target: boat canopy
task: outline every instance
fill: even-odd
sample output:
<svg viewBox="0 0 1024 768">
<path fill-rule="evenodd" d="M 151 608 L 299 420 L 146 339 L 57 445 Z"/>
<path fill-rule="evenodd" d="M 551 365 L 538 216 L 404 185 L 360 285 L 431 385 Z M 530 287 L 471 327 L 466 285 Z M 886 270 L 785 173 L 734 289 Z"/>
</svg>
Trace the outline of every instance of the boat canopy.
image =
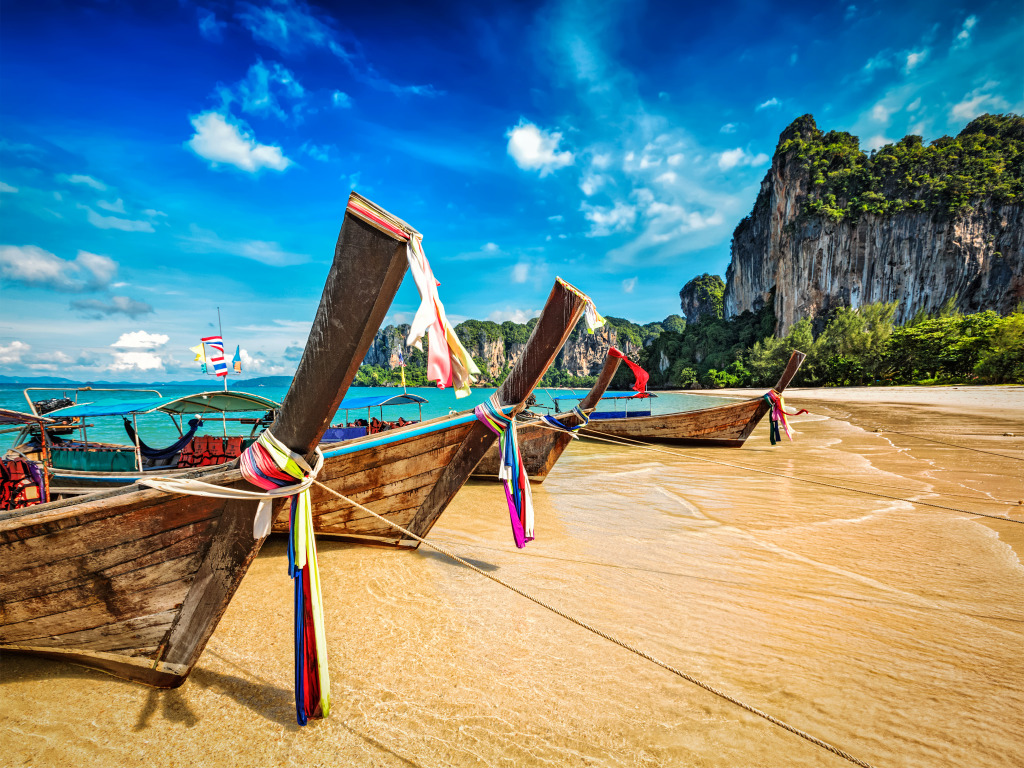
<svg viewBox="0 0 1024 768">
<path fill-rule="evenodd" d="M 344 398 L 337 410 L 353 410 L 405 404 L 422 404 L 428 402 L 425 398 L 412 394 L 404 393 L 399 395 L 387 396 L 369 396 Z"/>
<path fill-rule="evenodd" d="M 72 417 L 124 416 L 134 414 L 144 414 L 158 411 L 175 415 L 260 411 L 280 408 L 280 404 L 267 398 L 242 392 L 222 391 L 213 391 L 177 397 L 168 397 L 157 399 L 129 401 L 115 401 L 79 404 L 52 411 L 47 415 L 51 418 Z"/>
<path fill-rule="evenodd" d="M 607 392 L 600 400 L 638 399 L 658 397 L 655 393 L 644 391 L 646 392 Z M 568 395 L 557 395 L 553 398 L 556 402 L 563 400 L 582 400 L 586 395 L 586 393 L 579 395 L 574 394 Z"/>
</svg>

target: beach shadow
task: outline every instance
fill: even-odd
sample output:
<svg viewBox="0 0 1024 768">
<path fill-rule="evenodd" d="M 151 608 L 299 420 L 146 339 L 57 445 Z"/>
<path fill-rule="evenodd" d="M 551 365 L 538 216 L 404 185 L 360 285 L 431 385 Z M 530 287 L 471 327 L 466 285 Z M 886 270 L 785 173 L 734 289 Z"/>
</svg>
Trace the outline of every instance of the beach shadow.
<svg viewBox="0 0 1024 768">
<path fill-rule="evenodd" d="M 182 693 L 181 688 L 167 690 L 161 689 L 150 689 L 147 700 L 140 713 L 133 730 L 137 732 L 144 730 L 149 726 L 149 721 L 156 712 L 158 708 L 162 708 L 162 718 L 170 722 L 181 723 L 190 728 L 194 727 L 199 723 L 199 718 L 189 706 Z"/>
<path fill-rule="evenodd" d="M 422 548 L 416 551 L 417 556 L 429 559 L 435 560 L 449 566 L 461 568 L 466 568 L 462 564 L 439 552 L 432 550 Z M 496 572 L 501 567 L 491 563 L 459 555 L 461 559 L 485 572 Z"/>
</svg>

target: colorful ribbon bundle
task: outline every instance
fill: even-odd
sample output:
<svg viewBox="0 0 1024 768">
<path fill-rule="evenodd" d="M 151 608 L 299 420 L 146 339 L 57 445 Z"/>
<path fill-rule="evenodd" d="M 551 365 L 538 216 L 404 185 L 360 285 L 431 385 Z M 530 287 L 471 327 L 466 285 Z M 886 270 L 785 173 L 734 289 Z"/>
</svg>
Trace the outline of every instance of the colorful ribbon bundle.
<svg viewBox="0 0 1024 768">
<path fill-rule="evenodd" d="M 534 524 L 534 512 L 529 481 L 518 447 L 515 418 L 503 415 L 495 394 L 489 400 L 477 406 L 474 410 L 476 417 L 498 436 L 500 457 L 499 462 L 499 477 L 503 482 L 507 500 L 514 539 L 518 548 L 523 548 L 527 542 L 533 540 Z"/>
<path fill-rule="evenodd" d="M 306 725 L 309 718 L 328 717 L 330 706 L 330 690 L 321 588 L 318 570 L 309 490 L 292 495 L 288 549 L 289 573 L 295 585 L 295 642 L 296 710 L 298 725 Z M 288 487 L 316 472 L 302 457 L 292 452 L 267 430 L 240 457 L 240 469 L 246 480 L 265 490 Z"/>
<path fill-rule="evenodd" d="M 632 389 L 638 392 L 645 392 L 649 378 L 649 374 L 637 364 L 632 361 L 623 353 L 615 347 L 611 347 L 608 352 L 608 356 L 619 358 L 626 363 L 633 373 L 635 377 L 635 382 Z"/>
<path fill-rule="evenodd" d="M 781 434 L 779 428 L 780 421 L 790 441 L 792 441 L 792 431 L 787 420 L 787 415 L 793 416 L 808 413 L 807 409 L 801 409 L 795 413 L 791 414 L 786 413 L 783 399 L 781 395 L 773 390 L 771 390 L 762 397 L 769 404 L 770 430 L 770 442 L 774 447 L 781 439 Z"/>
<path fill-rule="evenodd" d="M 578 406 L 574 406 L 572 413 L 577 415 L 579 422 L 575 426 L 569 427 L 557 419 L 553 416 L 545 415 L 541 416 L 541 420 L 553 427 L 561 429 L 574 434 L 580 429 L 589 423 L 589 416 Z"/>
</svg>

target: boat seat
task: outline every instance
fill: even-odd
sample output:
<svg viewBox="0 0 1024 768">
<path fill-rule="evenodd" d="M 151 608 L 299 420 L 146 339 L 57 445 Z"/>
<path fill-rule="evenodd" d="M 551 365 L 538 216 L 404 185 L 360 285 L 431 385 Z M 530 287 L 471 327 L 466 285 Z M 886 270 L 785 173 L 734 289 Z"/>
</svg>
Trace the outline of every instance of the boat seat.
<svg viewBox="0 0 1024 768">
<path fill-rule="evenodd" d="M 32 472 L 30 463 L 23 459 L 17 459 L 7 460 L 0 460 L 0 510 L 9 510 L 22 508 L 44 502 L 43 491 Z"/>
</svg>

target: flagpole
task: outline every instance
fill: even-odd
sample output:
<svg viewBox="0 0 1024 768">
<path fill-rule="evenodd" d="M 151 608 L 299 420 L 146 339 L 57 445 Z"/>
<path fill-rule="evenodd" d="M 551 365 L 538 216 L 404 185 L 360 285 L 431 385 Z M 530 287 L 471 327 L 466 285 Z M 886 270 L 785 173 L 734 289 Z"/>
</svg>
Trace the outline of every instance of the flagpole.
<svg viewBox="0 0 1024 768">
<path fill-rule="evenodd" d="M 224 344 L 223 337 L 223 333 L 221 319 L 221 315 L 219 306 L 217 307 L 218 321 L 218 328 L 221 339 L 222 345 Z M 224 392 L 228 391 L 228 375 L 223 376 Z"/>
</svg>

